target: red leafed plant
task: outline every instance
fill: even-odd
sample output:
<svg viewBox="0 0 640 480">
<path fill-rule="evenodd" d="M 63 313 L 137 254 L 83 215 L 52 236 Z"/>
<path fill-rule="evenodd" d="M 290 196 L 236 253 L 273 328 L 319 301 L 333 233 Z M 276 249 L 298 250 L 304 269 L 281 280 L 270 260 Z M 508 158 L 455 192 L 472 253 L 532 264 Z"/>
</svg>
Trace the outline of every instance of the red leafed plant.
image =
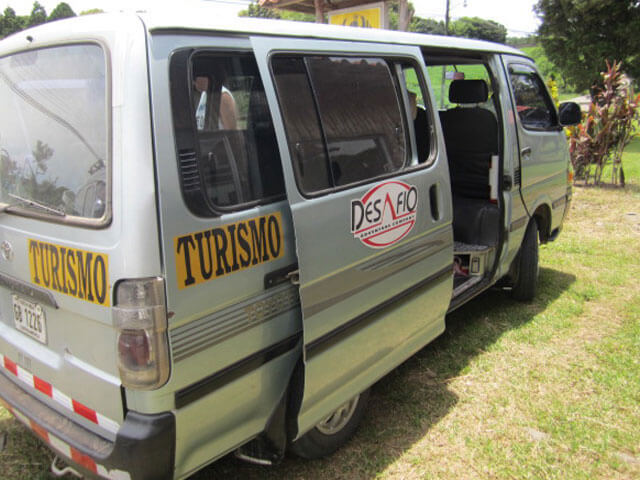
<svg viewBox="0 0 640 480">
<path fill-rule="evenodd" d="M 624 185 L 624 173 L 622 163 L 622 154 L 625 148 L 637 133 L 637 122 L 640 112 L 640 94 L 635 96 L 629 80 L 622 72 L 622 63 L 614 61 L 611 65 L 607 60 L 607 70 L 601 74 L 603 82 L 592 99 L 589 109 L 581 124 L 569 131 L 571 160 L 576 179 L 582 180 L 586 184 L 603 184 L 602 177 L 605 166 L 611 164 L 612 175 L 610 183 Z"/>
</svg>

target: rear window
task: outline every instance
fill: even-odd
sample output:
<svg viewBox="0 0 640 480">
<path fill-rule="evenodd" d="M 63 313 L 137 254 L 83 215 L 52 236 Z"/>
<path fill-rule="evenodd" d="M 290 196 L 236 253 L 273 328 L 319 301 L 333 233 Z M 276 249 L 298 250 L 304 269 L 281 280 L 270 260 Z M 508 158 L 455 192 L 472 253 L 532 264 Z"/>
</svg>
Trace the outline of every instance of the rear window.
<svg viewBox="0 0 640 480">
<path fill-rule="evenodd" d="M 27 211 L 56 218 L 75 217 L 79 220 L 89 220 L 99 223 L 108 219 L 108 150 L 106 58 L 101 46 L 87 44 L 54 47 L 16 54 L 0 59 L 0 103 L 2 110 L 0 117 L 0 201 L 5 206 L 22 207 L 21 212 Z"/>
</svg>

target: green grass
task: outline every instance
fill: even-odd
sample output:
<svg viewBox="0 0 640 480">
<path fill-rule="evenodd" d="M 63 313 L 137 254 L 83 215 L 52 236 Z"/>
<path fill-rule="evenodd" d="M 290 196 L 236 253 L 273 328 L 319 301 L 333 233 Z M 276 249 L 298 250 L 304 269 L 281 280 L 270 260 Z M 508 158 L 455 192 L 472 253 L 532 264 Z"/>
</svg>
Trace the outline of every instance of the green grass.
<svg viewBox="0 0 640 480">
<path fill-rule="evenodd" d="M 492 289 L 448 316 L 446 333 L 373 386 L 368 412 L 355 438 L 332 457 L 315 462 L 288 457 L 277 467 L 265 468 L 245 464 L 227 456 L 195 476 L 193 480 L 220 478 L 257 479 L 479 479 L 640 479 L 640 259 L 640 140 L 633 142 L 624 156 L 628 188 L 575 188 L 572 208 L 558 241 L 541 247 L 539 291 L 533 303 L 513 302 L 505 292 Z M 0 478 L 9 480 L 46 478 L 52 455 L 4 410 L 0 409 L 0 431 L 7 436 L 7 446 L 0 454 Z"/>
</svg>

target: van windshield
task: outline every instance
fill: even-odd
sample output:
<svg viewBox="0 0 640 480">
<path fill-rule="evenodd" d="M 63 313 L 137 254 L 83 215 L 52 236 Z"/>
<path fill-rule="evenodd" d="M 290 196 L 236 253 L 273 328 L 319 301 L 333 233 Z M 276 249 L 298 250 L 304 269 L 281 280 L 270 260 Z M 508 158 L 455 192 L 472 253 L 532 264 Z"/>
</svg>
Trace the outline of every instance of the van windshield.
<svg viewBox="0 0 640 480">
<path fill-rule="evenodd" d="M 98 45 L 68 45 L 19 53 L 0 59 L 0 103 L 2 110 L 0 117 L 0 202 L 5 206 L 20 206 L 38 213 L 57 217 L 72 216 L 96 219 L 106 218 L 108 147 L 106 97 L 106 68 L 104 52 Z"/>
</svg>

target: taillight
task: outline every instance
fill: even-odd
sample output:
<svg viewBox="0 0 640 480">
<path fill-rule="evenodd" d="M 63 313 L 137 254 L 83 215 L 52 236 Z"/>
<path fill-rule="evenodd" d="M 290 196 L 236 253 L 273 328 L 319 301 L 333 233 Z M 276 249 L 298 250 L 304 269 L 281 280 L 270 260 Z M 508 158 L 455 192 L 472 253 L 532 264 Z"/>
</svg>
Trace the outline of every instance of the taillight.
<svg viewBox="0 0 640 480">
<path fill-rule="evenodd" d="M 117 286 L 115 304 L 113 308 L 113 323 L 117 333 L 118 366 L 122 383 L 125 387 L 139 389 L 155 389 L 166 383 L 169 375 L 169 363 L 167 333 L 167 319 L 165 307 L 164 282 L 162 278 L 147 278 L 121 281 Z"/>
</svg>

